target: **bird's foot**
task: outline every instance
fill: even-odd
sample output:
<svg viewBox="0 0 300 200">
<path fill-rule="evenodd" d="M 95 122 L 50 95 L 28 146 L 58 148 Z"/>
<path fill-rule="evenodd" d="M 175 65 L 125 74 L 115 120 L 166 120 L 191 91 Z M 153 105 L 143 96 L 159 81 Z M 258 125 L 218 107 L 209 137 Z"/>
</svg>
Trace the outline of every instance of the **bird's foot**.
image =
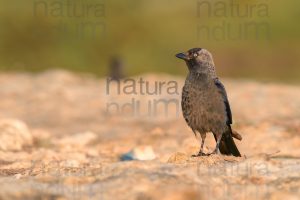
<svg viewBox="0 0 300 200">
<path fill-rule="evenodd" d="M 219 149 L 216 149 L 211 153 L 207 155 L 221 155 L 220 150 Z"/>
<path fill-rule="evenodd" d="M 200 152 L 196 155 L 192 155 L 192 157 L 199 157 L 203 156 L 207 156 L 209 155 L 202 152 Z"/>
</svg>

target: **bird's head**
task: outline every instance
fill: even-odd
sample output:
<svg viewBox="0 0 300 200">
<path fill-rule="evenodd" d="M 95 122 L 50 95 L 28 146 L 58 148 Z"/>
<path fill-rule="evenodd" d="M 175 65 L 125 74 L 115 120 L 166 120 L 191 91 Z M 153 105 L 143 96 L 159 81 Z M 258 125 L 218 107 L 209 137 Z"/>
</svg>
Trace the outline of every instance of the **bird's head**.
<svg viewBox="0 0 300 200">
<path fill-rule="evenodd" d="M 200 48 L 193 48 L 186 52 L 177 54 L 176 57 L 185 61 L 188 67 L 190 72 L 203 73 L 214 73 L 214 64 L 212 55 L 208 50 Z"/>
</svg>

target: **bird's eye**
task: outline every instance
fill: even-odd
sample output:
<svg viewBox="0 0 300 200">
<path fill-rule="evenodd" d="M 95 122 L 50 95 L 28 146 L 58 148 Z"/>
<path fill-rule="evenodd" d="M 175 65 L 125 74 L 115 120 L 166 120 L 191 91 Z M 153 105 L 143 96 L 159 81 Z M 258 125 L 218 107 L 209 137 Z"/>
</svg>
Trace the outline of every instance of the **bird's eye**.
<svg viewBox="0 0 300 200">
<path fill-rule="evenodd" d="M 196 57 L 199 55 L 196 53 L 195 52 L 193 56 Z"/>
</svg>

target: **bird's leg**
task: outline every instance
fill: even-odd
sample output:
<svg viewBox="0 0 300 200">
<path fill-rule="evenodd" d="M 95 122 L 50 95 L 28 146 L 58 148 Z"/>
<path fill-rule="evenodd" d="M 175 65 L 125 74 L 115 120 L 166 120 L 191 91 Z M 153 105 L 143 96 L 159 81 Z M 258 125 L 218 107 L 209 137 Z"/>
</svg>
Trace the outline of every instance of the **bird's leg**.
<svg viewBox="0 0 300 200">
<path fill-rule="evenodd" d="M 221 154 L 219 148 L 219 147 L 222 137 L 223 134 L 216 134 L 217 141 L 215 149 L 211 154 Z"/>
<path fill-rule="evenodd" d="M 197 155 L 193 155 L 193 157 L 204 156 L 208 155 L 204 153 L 203 150 L 206 137 L 206 133 L 200 133 L 201 137 L 201 147 L 199 153 Z"/>
<path fill-rule="evenodd" d="M 206 133 L 202 133 L 200 134 L 201 136 L 201 146 L 200 150 L 198 154 L 198 156 L 205 156 L 206 155 L 203 151 L 205 141 L 206 137 Z"/>
</svg>

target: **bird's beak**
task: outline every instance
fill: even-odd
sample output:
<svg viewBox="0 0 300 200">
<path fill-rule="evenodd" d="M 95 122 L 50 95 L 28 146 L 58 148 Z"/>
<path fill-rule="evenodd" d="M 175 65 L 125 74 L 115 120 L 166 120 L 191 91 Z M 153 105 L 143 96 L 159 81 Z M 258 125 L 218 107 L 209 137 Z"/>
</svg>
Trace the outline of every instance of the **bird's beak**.
<svg viewBox="0 0 300 200">
<path fill-rule="evenodd" d="M 178 53 L 177 55 L 176 53 L 176 57 L 180 59 L 182 59 L 186 61 L 190 60 L 189 59 L 189 58 L 186 54 L 182 53 Z"/>
</svg>

